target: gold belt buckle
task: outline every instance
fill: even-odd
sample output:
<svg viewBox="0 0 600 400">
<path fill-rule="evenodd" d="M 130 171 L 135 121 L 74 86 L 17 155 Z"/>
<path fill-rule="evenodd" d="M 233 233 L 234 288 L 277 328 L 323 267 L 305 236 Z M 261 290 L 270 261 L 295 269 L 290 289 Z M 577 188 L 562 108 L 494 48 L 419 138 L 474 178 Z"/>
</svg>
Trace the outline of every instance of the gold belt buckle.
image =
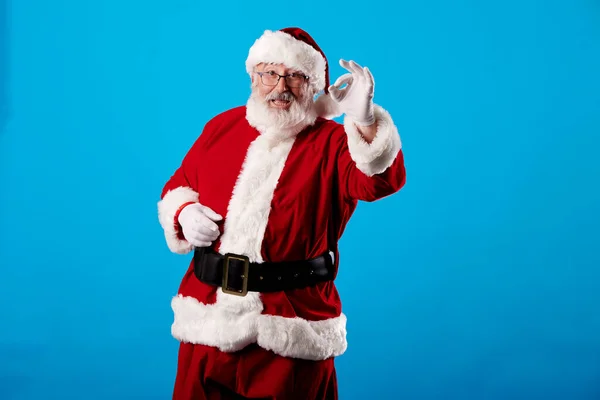
<svg viewBox="0 0 600 400">
<path fill-rule="evenodd" d="M 222 291 L 225 293 L 234 295 L 239 296 L 246 296 L 247 292 L 249 268 L 249 258 L 246 256 L 228 253 L 224 255 L 224 267 L 222 283 Z M 231 289 L 229 289 L 228 284 L 229 262 L 232 259 L 239 260 L 244 262 L 243 276 L 242 274 L 241 277 L 243 279 L 242 288 L 240 291 Z"/>
</svg>

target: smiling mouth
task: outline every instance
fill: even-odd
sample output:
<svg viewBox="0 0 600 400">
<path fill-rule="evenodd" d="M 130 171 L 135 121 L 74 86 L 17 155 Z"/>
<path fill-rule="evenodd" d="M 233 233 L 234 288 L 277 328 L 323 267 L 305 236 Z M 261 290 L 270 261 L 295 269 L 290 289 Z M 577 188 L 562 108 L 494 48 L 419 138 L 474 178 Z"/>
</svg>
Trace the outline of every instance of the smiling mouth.
<svg viewBox="0 0 600 400">
<path fill-rule="evenodd" d="M 275 99 L 277 100 L 271 100 L 270 102 L 276 107 L 287 107 L 291 102 L 287 100 L 279 100 Z"/>
</svg>

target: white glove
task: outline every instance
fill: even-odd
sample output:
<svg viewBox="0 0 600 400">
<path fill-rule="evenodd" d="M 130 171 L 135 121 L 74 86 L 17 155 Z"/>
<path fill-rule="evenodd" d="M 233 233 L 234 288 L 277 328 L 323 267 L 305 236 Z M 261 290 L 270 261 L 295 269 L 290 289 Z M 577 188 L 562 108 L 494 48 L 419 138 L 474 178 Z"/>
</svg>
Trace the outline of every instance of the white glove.
<svg viewBox="0 0 600 400">
<path fill-rule="evenodd" d="M 374 107 L 373 103 L 374 89 L 374 80 L 370 70 L 366 67 L 361 67 L 353 61 L 348 62 L 344 60 L 340 60 L 340 65 L 351 72 L 340 76 L 335 83 L 328 88 L 332 99 L 337 103 L 340 110 L 358 125 L 363 126 L 369 126 L 375 123 Z M 348 85 L 342 89 L 339 88 L 344 84 Z"/>
<path fill-rule="evenodd" d="M 221 220 L 223 217 L 208 207 L 198 203 L 194 203 L 185 207 L 179 214 L 178 221 L 182 228 L 183 234 L 186 240 L 195 247 L 208 247 L 220 234 L 219 228 L 215 222 Z"/>
</svg>

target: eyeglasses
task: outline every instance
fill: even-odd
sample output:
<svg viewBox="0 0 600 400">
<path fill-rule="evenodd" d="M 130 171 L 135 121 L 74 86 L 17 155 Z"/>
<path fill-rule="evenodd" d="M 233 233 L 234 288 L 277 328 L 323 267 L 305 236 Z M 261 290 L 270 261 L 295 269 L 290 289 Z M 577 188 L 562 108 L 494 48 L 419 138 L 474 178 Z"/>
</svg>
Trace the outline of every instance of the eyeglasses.
<svg viewBox="0 0 600 400">
<path fill-rule="evenodd" d="M 299 73 L 295 73 L 284 75 L 280 75 L 271 70 L 267 72 L 256 72 L 260 77 L 263 84 L 267 86 L 276 86 L 281 78 L 285 79 L 287 86 L 292 88 L 296 88 L 302 86 L 309 78 L 304 75 Z"/>
</svg>

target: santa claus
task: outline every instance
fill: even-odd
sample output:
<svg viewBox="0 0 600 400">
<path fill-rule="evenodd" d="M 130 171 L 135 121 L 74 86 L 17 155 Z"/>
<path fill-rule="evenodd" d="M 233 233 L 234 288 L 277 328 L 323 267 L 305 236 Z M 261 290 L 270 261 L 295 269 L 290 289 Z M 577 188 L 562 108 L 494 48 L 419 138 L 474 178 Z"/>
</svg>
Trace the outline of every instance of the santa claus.
<svg viewBox="0 0 600 400">
<path fill-rule="evenodd" d="M 252 92 L 246 104 L 224 112 L 211 119 L 164 187 L 157 208 L 169 250 L 179 254 L 194 253 L 171 307 L 175 315 L 171 333 L 180 343 L 173 399 L 337 399 L 337 386 L 334 359 L 346 350 L 346 319 L 334 281 L 341 262 L 337 244 L 359 201 L 374 201 L 399 191 L 405 182 L 405 169 L 399 133 L 388 112 L 373 102 L 374 80 L 370 70 L 352 61 L 339 61 L 348 72 L 330 86 L 327 58 L 312 38 L 300 28 L 290 28 L 265 32 L 251 47 L 246 61 Z M 369 254 L 365 251 L 364 268 L 368 274 L 379 266 L 369 264 Z M 341 125 L 332 119 L 343 114 Z"/>
</svg>

